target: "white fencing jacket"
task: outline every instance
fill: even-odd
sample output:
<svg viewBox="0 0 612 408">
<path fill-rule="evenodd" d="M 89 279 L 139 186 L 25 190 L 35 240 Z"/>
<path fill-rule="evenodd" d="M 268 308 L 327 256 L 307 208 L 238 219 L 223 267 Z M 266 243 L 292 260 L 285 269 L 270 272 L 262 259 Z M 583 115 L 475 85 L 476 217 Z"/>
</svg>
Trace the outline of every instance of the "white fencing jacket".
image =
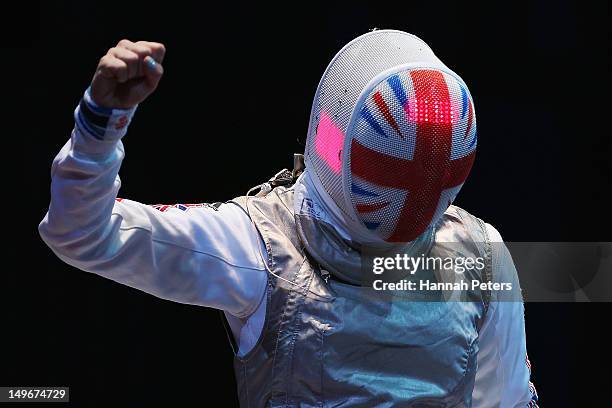
<svg viewBox="0 0 612 408">
<path fill-rule="evenodd" d="M 264 300 L 268 276 L 264 265 L 266 261 L 260 236 L 244 211 L 234 204 L 228 203 L 215 207 L 205 204 L 146 205 L 132 200 L 117 198 L 121 183 L 118 173 L 125 153 L 121 139 L 125 134 L 135 110 L 104 109 L 94 104 L 87 91 L 75 113 L 76 125 L 71 136 L 53 161 L 51 172 L 51 199 L 48 211 L 39 227 L 40 236 L 59 258 L 78 269 L 93 273 L 168 300 L 224 310 L 242 355 L 255 345 L 263 326 L 266 304 Z M 496 302 L 493 298 L 480 334 L 477 375 L 473 398 L 473 407 L 536 407 L 537 395 L 529 380 L 530 368 L 526 353 L 523 302 Z M 494 245 L 493 274 L 495 281 L 503 282 L 516 281 L 516 271 L 510 255 L 505 246 Z M 492 226 L 486 224 L 492 241 L 503 241 L 500 235 Z"/>
</svg>

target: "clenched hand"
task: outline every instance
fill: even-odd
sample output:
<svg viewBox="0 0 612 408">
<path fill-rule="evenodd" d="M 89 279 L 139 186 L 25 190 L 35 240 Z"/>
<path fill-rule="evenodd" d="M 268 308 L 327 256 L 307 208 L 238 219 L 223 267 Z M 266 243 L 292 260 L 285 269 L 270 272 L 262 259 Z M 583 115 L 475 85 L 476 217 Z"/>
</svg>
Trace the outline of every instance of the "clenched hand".
<svg viewBox="0 0 612 408">
<path fill-rule="evenodd" d="M 100 60 L 91 84 L 91 97 L 96 104 L 109 108 L 128 109 L 145 100 L 156 88 L 163 73 L 162 63 L 165 53 L 165 46 L 160 43 L 144 41 L 133 42 L 124 39 L 108 51 Z"/>
</svg>

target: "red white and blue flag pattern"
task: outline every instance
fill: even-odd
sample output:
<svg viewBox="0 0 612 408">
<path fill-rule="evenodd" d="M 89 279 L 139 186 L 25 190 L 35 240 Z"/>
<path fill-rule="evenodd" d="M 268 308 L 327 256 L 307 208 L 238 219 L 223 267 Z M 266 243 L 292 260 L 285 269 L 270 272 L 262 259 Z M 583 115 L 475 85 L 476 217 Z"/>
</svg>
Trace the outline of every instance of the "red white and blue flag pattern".
<svg viewBox="0 0 612 408">
<path fill-rule="evenodd" d="M 351 132 L 353 137 L 351 142 L 349 155 L 351 199 L 356 214 L 364 226 L 388 242 L 408 242 L 415 239 L 440 217 L 452 202 L 467 177 L 474 161 L 477 138 L 473 103 L 464 84 L 452 75 L 435 69 L 412 69 L 392 75 L 374 88 L 360 109 L 360 116 Z"/>
<path fill-rule="evenodd" d="M 217 210 L 220 203 L 212 203 L 214 204 L 206 203 L 177 203 L 173 204 L 153 204 L 149 206 L 161 212 L 166 212 L 171 209 L 177 209 L 183 211 L 187 211 L 192 208 L 199 208 L 203 207 L 210 208 Z M 115 199 L 117 202 L 121 202 L 125 200 L 124 198 L 117 198 Z"/>
</svg>

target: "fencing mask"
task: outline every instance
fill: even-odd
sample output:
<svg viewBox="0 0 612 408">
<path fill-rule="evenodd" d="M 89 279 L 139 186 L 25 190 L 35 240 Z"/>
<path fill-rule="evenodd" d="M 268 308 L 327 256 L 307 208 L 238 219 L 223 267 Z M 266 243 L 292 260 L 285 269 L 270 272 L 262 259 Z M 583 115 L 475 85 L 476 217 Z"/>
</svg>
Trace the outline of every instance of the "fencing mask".
<svg viewBox="0 0 612 408">
<path fill-rule="evenodd" d="M 408 33 L 392 30 L 381 30 L 367 33 L 351 41 L 332 60 L 322 77 L 314 99 L 306 142 L 305 158 L 307 182 L 350 237 L 361 244 L 374 246 L 412 242 L 432 228 L 452 202 L 465 181 L 474 160 L 477 137 L 474 106 L 467 87 L 461 78 L 442 63 L 422 40 Z"/>
</svg>

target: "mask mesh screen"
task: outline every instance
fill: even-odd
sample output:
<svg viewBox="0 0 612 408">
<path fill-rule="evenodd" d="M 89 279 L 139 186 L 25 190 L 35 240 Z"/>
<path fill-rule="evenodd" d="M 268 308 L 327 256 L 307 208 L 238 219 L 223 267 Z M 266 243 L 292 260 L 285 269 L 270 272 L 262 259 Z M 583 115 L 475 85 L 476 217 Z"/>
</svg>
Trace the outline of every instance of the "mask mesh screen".
<svg viewBox="0 0 612 408">
<path fill-rule="evenodd" d="M 328 194 L 346 212 L 343 203 L 340 157 L 347 126 L 358 98 L 365 86 L 379 73 L 395 66 L 416 61 L 434 61 L 438 64 L 443 65 L 425 43 L 406 33 L 383 31 L 376 31 L 358 38 L 341 51 L 331 63 L 322 80 L 314 103 L 310 121 L 305 153 L 310 165 L 314 167 L 315 173 Z"/>
<path fill-rule="evenodd" d="M 359 116 L 350 132 L 352 138 L 349 156 L 351 194 L 350 201 L 359 220 L 376 235 L 390 242 L 407 242 L 415 239 L 443 214 L 455 197 L 466 178 L 472 166 L 476 144 L 476 131 L 473 104 L 465 86 L 455 77 L 439 70 L 431 69 L 412 69 L 392 75 L 377 85 L 358 108 Z"/>
<path fill-rule="evenodd" d="M 305 151 L 307 165 L 324 190 L 346 217 L 362 224 L 374 237 L 391 242 L 411 241 L 444 212 L 459 190 L 470 168 L 476 143 L 475 117 L 470 96 L 461 80 L 446 72 L 444 65 L 424 42 L 407 33 L 384 30 L 366 34 L 358 38 L 342 49 L 330 64 L 322 79 L 313 105 Z M 365 87 L 382 72 L 406 63 L 415 63 L 432 68 L 407 70 L 382 80 L 368 96 L 362 106 L 356 106 Z M 351 196 L 344 197 L 343 177 L 347 178 Z M 353 112 L 358 116 L 352 129 L 347 129 Z M 348 154 L 342 152 L 346 137 L 350 139 Z M 341 165 L 343 157 L 349 160 L 348 166 Z"/>
</svg>

